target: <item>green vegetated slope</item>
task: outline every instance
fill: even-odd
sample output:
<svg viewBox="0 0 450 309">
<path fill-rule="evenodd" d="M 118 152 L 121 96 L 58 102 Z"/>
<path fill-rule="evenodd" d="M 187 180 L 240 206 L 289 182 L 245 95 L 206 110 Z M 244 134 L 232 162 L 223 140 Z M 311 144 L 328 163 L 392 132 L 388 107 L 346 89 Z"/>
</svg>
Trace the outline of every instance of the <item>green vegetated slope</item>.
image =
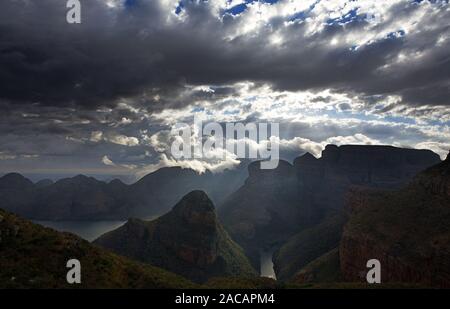
<svg viewBox="0 0 450 309">
<path fill-rule="evenodd" d="M 179 276 L 159 268 L 133 261 L 102 249 L 74 235 L 67 233 L 61 233 L 30 222 L 0 209 L 0 288 L 187 288 L 196 287 L 193 283 Z M 78 259 L 81 264 L 81 284 L 71 285 L 67 283 L 66 278 L 67 271 L 66 264 L 68 260 L 74 258 Z"/>
<path fill-rule="evenodd" d="M 336 283 L 342 281 L 342 276 L 340 272 L 340 268 L 339 251 L 337 247 L 317 258 L 303 267 L 300 271 L 296 273 L 290 281 L 292 283 L 300 284 L 309 283 Z"/>
<path fill-rule="evenodd" d="M 274 268 L 278 279 L 283 281 L 290 279 L 309 263 L 338 246 L 341 238 L 343 226 L 346 219 L 345 215 L 341 213 L 336 213 L 329 216 L 322 222 L 310 228 L 305 229 L 288 240 L 274 255 Z"/>
</svg>

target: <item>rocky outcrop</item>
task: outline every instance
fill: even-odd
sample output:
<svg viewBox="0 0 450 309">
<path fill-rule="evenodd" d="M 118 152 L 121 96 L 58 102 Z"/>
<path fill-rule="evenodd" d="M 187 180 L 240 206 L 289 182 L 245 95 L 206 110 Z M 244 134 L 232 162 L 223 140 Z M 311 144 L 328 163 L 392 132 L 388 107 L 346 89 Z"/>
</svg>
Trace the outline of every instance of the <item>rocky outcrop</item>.
<svg viewBox="0 0 450 309">
<path fill-rule="evenodd" d="M 347 209 L 351 212 L 351 218 L 345 227 L 340 247 L 340 258 L 341 270 L 345 280 L 352 281 L 365 281 L 367 269 L 366 264 L 369 259 L 378 259 L 381 264 L 381 272 L 382 282 L 391 282 L 414 283 L 427 286 L 438 287 L 450 287 L 450 196 L 447 191 L 450 178 L 449 159 L 447 160 L 419 174 L 410 185 L 400 190 L 393 191 L 371 190 L 354 190 L 349 196 Z"/>
<path fill-rule="evenodd" d="M 342 208 L 347 190 L 352 186 L 364 186 L 368 187 L 393 189 L 405 186 L 418 173 L 431 166 L 440 162 L 439 156 L 428 150 L 405 149 L 388 146 L 356 145 L 347 145 L 341 146 L 327 145 L 320 159 L 316 159 L 308 154 L 296 159 L 294 165 L 303 188 L 303 195 L 308 197 L 308 202 L 312 203 L 312 207 L 325 210 L 331 208 L 338 209 Z"/>
<path fill-rule="evenodd" d="M 328 145 L 325 149 L 322 155 L 322 160 L 327 167 L 335 173 L 345 174 L 352 184 L 373 184 L 379 187 L 386 186 L 400 186 L 406 183 L 414 177 L 417 173 L 430 166 L 440 162 L 439 156 L 431 151 L 425 150 L 398 148 L 390 146 L 354 145 L 346 145 L 338 147 L 333 145 Z"/>
<path fill-rule="evenodd" d="M 219 211 L 220 218 L 231 235 L 245 250 L 257 267 L 259 253 L 261 249 L 274 246 L 279 248 L 292 236 L 320 223 L 331 213 L 342 211 L 347 191 L 354 186 L 395 189 L 406 185 L 416 173 L 440 161 L 439 156 L 428 150 L 405 149 L 388 146 L 379 146 L 355 145 L 343 146 L 327 145 L 319 159 L 307 153 L 295 159 L 293 165 L 282 160 L 275 170 L 260 170 L 257 162 L 249 165 L 249 177 L 243 186 L 228 198 Z M 294 274 L 290 271 L 289 276 Z"/>
<path fill-rule="evenodd" d="M 155 220 L 148 222 L 136 219 L 130 220 L 123 226 L 98 238 L 95 243 L 125 256 L 155 265 L 182 275 L 195 281 L 202 282 L 212 277 L 235 276 L 250 277 L 256 274 L 240 247 L 230 239 L 228 235 L 218 221 L 213 204 L 206 194 L 201 191 L 193 191 L 181 199 L 170 212 Z"/>
</svg>

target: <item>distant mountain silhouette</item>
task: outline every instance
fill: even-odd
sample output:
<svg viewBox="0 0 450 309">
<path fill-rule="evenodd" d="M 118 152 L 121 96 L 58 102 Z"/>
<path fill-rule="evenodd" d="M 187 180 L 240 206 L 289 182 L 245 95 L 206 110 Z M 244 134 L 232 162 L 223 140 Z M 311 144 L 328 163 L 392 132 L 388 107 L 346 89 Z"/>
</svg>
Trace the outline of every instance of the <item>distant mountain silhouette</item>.
<svg viewBox="0 0 450 309">
<path fill-rule="evenodd" d="M 235 276 L 246 277 L 258 276 L 256 272 L 251 267 L 241 248 L 231 240 L 217 219 L 213 204 L 206 194 L 201 191 L 193 191 L 181 199 L 170 212 L 152 221 L 144 221 L 137 219 L 130 219 L 125 225 L 98 238 L 94 243 L 109 249 L 117 253 L 134 259 L 152 264 L 184 276 L 192 280 L 201 282 L 213 277 Z"/>
<path fill-rule="evenodd" d="M 35 183 L 36 187 L 42 188 L 45 187 L 49 186 L 55 183 L 54 182 L 54 181 L 50 179 L 43 179 Z"/>
<path fill-rule="evenodd" d="M 31 181 L 20 174 L 16 173 L 9 173 L 0 178 L 0 187 L 4 187 L 9 186 L 12 188 L 19 189 L 29 189 L 33 187 L 35 185 Z"/>
<path fill-rule="evenodd" d="M 382 269 L 381 274 L 382 282 L 400 282 L 415 283 L 427 286 L 450 288 L 450 155 L 446 160 L 418 174 L 407 187 L 394 191 L 359 189 L 355 189 L 350 192 L 348 200 L 348 208 L 350 212 L 350 219 L 344 230 L 340 247 L 340 259 L 341 271 L 345 280 L 350 281 L 364 281 L 364 277 L 360 276 L 361 271 L 366 269 L 366 262 L 370 259 L 379 259 Z"/>
<path fill-rule="evenodd" d="M 342 146 L 328 145 L 322 153 L 322 157 L 318 159 L 308 153 L 294 160 L 294 165 L 281 161 L 277 169 L 266 171 L 257 169 L 257 162 L 249 166 L 249 176 L 244 185 L 227 199 L 219 210 L 219 216 L 232 237 L 243 247 L 255 266 L 259 264 L 259 251 L 263 248 L 282 245 L 292 236 L 318 224 L 331 212 L 340 212 L 343 208 L 345 194 L 351 186 L 358 185 L 370 187 L 394 189 L 406 185 L 416 173 L 440 161 L 439 155 L 427 150 L 404 149 L 388 146 Z M 296 254 L 286 254 L 292 258 L 296 258 Z M 283 267 L 278 264 L 278 270 Z"/>
<path fill-rule="evenodd" d="M 35 184 L 21 175 L 16 173 L 8 174 L 0 178 L 0 207 L 13 212 L 27 218 L 39 220 L 119 220 L 131 217 L 138 217 L 142 218 L 155 216 L 167 212 L 179 199 L 192 190 L 204 190 L 211 195 L 213 200 L 219 204 L 242 184 L 247 175 L 245 163 L 234 170 L 227 170 L 219 174 L 207 173 L 199 174 L 193 170 L 176 167 L 162 168 L 144 177 L 132 185 L 127 185 L 117 179 L 107 183 L 94 178 L 81 175 L 70 178 L 61 179 L 54 183 L 50 180 L 41 181 Z"/>
<path fill-rule="evenodd" d="M 68 178 L 60 180 L 51 185 L 40 188 L 36 188 L 36 198 L 34 208 L 31 216 L 24 213 L 18 213 L 28 217 L 40 219 L 62 220 L 72 218 L 72 220 L 86 220 L 92 218 L 113 219 L 117 217 L 126 217 L 127 211 L 123 203 L 126 193 L 117 189 L 114 183 L 107 183 L 99 181 L 92 177 L 88 177 L 83 175 L 79 175 L 72 178 Z M 121 188 L 126 189 L 126 186 Z"/>
<path fill-rule="evenodd" d="M 152 173 L 147 175 L 134 184 L 130 186 L 127 195 L 127 207 L 130 211 L 129 216 L 137 217 L 141 218 L 149 215 L 162 214 L 166 212 L 187 193 L 194 190 L 204 190 L 211 198 L 216 205 L 221 204 L 226 197 L 240 187 L 247 176 L 246 165 L 242 165 L 233 170 L 227 170 L 217 174 L 207 172 L 200 174 L 191 169 L 185 169 L 178 167 L 162 168 Z"/>
<path fill-rule="evenodd" d="M 34 205 L 36 198 L 36 188 L 34 184 L 28 179 L 21 175 L 17 173 L 10 173 L 0 178 L 0 208 L 8 210 L 17 214 L 31 214 L 35 209 Z"/>
</svg>

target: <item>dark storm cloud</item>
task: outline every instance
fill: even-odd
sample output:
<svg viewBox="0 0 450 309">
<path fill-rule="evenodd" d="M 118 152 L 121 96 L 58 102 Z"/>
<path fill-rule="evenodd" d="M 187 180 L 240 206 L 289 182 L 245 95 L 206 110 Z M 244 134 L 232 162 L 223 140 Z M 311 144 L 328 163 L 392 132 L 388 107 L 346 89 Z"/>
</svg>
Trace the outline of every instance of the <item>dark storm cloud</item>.
<svg viewBox="0 0 450 309">
<path fill-rule="evenodd" d="M 435 147 L 448 146 L 448 129 L 436 130 L 442 137 L 430 136 L 429 130 L 392 123 L 369 123 L 360 115 L 363 121 L 308 119 L 309 111 L 300 109 L 300 105 L 334 106 L 339 113 L 372 113 L 378 116 L 398 113 L 417 118 L 449 119 L 444 105 L 449 105 L 450 86 L 450 9 L 446 1 L 388 1 L 377 9 L 384 18 L 374 22 L 368 20 L 363 7 L 348 15 L 345 6 L 332 16 L 326 10 L 337 2 L 345 4 L 345 0 L 321 1 L 307 13 L 291 10 L 287 0 L 265 5 L 258 12 L 256 2 L 240 15 L 224 14 L 228 0 L 184 1 L 179 15 L 174 14 L 179 0 L 137 0 L 133 1 L 111 0 L 82 0 L 82 25 L 66 24 L 66 0 L 2 0 L 0 4 L 0 171 L 44 169 L 108 168 L 138 170 L 145 165 L 159 163 L 159 153 L 151 143 L 154 134 L 168 129 L 170 121 L 190 121 L 195 111 L 215 116 L 221 121 L 233 119 L 244 122 L 258 122 L 278 106 L 270 104 L 284 102 L 301 120 L 290 122 L 284 108 L 273 112 L 279 119 L 287 150 L 294 156 L 300 150 L 294 140 L 299 136 L 310 139 L 313 148 L 335 136 L 343 140 L 358 133 L 389 143 L 400 141 L 411 146 L 423 141 L 441 143 Z M 309 98 L 289 99 L 291 92 L 284 91 L 306 90 L 330 90 Z M 387 100 L 390 95 L 399 96 L 399 100 Z M 341 101 L 340 94 L 350 99 Z M 323 114 L 326 110 L 310 111 Z M 347 1 L 350 6 L 359 1 Z"/>
<path fill-rule="evenodd" d="M 312 35 L 308 34 L 308 22 L 286 24 L 286 18 L 278 16 L 269 18 L 268 25 L 252 32 L 232 36 L 244 16 L 216 16 L 211 8 L 214 3 L 189 1 L 183 5 L 184 20 L 180 22 L 175 14 L 176 0 L 170 7 L 160 1 L 136 0 L 133 6 L 108 7 L 107 1 L 98 0 L 82 1 L 82 25 L 68 25 L 65 20 L 65 1 L 47 0 L 36 1 L 22 0 L 7 0 L 0 3 L 0 97 L 12 103 L 38 103 L 42 105 L 69 105 L 95 108 L 101 105 L 115 105 L 120 98 L 133 98 L 150 109 L 177 108 L 192 102 L 178 96 L 185 84 L 228 84 L 247 80 L 272 84 L 275 88 L 292 90 L 307 89 L 330 89 L 374 95 L 381 94 L 396 94 L 404 96 L 404 102 L 414 104 L 448 104 L 450 67 L 448 51 L 450 46 L 448 39 L 438 43 L 439 38 L 449 32 L 450 11 L 444 2 L 438 2 L 432 26 L 425 24 L 422 30 L 404 35 L 389 34 L 369 44 L 353 49 L 341 45 L 329 46 L 334 37 L 348 33 L 365 31 L 369 23 L 358 15 L 349 23 L 330 22 Z M 392 7 L 383 24 L 393 23 L 422 9 L 421 5 L 407 0 Z M 412 64 L 395 63 L 400 53 L 409 57 L 419 51 L 425 55 Z M 285 41 L 281 46 L 271 46 L 269 37 L 278 31 Z M 215 96 L 227 88 L 217 90 Z M 201 93 L 199 97 L 213 94 Z"/>
</svg>

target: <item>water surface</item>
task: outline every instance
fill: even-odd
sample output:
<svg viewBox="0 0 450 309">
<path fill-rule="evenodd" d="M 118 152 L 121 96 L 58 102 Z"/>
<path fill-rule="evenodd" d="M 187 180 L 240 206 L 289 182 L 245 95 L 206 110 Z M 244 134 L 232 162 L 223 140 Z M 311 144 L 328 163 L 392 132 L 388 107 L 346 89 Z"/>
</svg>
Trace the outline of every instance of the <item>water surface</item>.
<svg viewBox="0 0 450 309">
<path fill-rule="evenodd" d="M 265 250 L 260 252 L 260 265 L 261 263 L 260 275 L 263 277 L 267 277 L 271 278 L 276 279 L 276 276 L 273 267 L 272 257 L 274 252 L 274 250 Z"/>
<path fill-rule="evenodd" d="M 69 232 L 74 234 L 86 240 L 90 241 L 94 240 L 100 236 L 105 233 L 113 230 L 123 225 L 127 221 L 33 221 L 36 223 L 56 230 L 62 232 Z"/>
</svg>

